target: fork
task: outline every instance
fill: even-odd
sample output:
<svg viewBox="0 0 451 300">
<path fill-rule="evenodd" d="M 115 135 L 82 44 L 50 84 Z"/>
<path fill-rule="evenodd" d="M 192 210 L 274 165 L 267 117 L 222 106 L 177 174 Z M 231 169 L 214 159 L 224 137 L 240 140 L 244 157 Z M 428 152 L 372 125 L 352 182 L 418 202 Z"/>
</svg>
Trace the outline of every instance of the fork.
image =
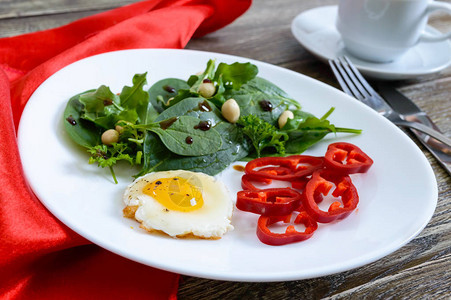
<svg viewBox="0 0 451 300">
<path fill-rule="evenodd" d="M 356 69 L 346 56 L 343 56 L 333 60 L 329 60 L 329 64 L 337 80 L 345 93 L 357 99 L 373 109 L 399 127 L 405 127 L 415 129 L 428 135 L 442 142 L 451 148 L 451 139 L 448 138 L 441 133 L 420 123 L 406 121 L 402 115 L 394 111 L 387 103 L 371 86 L 363 77 L 360 72 Z"/>
</svg>

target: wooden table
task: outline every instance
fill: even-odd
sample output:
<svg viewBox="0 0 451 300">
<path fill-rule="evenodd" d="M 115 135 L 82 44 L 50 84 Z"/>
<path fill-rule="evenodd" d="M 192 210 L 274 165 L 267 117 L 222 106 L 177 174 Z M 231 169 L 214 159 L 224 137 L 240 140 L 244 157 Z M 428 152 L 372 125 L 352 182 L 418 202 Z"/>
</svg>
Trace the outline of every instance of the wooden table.
<svg viewBox="0 0 451 300">
<path fill-rule="evenodd" d="M 179 299 L 307 299 L 357 297 L 377 298 L 403 298 L 407 299 L 422 298 L 434 299 L 451 297 L 451 179 L 423 147 L 419 145 L 432 166 L 438 183 L 439 195 L 438 203 L 435 213 L 426 228 L 412 241 L 392 254 L 364 267 L 337 274 L 314 279 L 273 283 L 245 283 L 218 281 L 183 276 L 180 284 Z M 290 69 L 317 79 L 331 85 L 338 87 L 328 66 L 320 62 L 299 45 L 291 33 L 290 26 L 292 19 L 301 12 L 314 7 L 337 4 L 337 0 L 255 0 L 249 11 L 229 26 L 203 38 L 191 41 L 186 48 L 218 52 L 252 58 Z M 8 1 L 2 0 L 0 4 L 0 36 L 11 36 L 58 26 L 83 17 L 135 1 L 119 0 L 22 0 Z M 395 82 L 396 86 L 425 110 L 447 136 L 451 136 L 451 67 L 440 73 L 412 80 Z M 451 30 L 451 19 L 449 15 L 439 14 L 431 18 L 432 25 L 443 31 Z"/>
</svg>

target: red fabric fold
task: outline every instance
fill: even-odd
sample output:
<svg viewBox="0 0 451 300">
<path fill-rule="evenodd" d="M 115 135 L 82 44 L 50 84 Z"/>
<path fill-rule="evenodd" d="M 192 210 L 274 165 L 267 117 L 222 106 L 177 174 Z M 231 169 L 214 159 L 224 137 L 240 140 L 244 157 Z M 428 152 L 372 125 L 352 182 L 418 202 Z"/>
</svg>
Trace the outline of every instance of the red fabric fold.
<svg viewBox="0 0 451 300">
<path fill-rule="evenodd" d="M 16 139 L 16 132 L 22 111 L 34 90 L 46 79 L 61 68 L 82 58 L 110 51 L 138 48 L 183 48 L 192 37 L 199 37 L 221 28 L 232 22 L 249 8 L 251 0 L 151 0 L 136 3 L 82 19 L 58 28 L 12 37 L 0 39 L 0 187 L 0 294 L 0 298 L 17 299 L 50 299 L 54 298 L 75 299 L 118 299 L 139 298 L 161 299 L 176 298 L 178 283 L 178 275 L 138 264 L 93 245 L 60 222 L 45 209 L 29 188 L 23 174 Z"/>
</svg>

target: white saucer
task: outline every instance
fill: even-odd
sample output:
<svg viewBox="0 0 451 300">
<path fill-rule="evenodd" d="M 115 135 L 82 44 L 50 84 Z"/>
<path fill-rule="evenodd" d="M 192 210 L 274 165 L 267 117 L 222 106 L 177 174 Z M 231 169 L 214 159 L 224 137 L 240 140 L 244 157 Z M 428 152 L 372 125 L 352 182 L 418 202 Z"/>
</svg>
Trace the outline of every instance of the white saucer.
<svg viewBox="0 0 451 300">
<path fill-rule="evenodd" d="M 302 46 L 323 61 L 335 58 L 342 55 L 347 55 L 354 64 L 363 74 L 373 78 L 391 80 L 407 79 L 438 72 L 451 65 L 451 42 L 447 41 L 432 43 L 420 43 L 408 51 L 405 55 L 395 62 L 385 63 L 373 63 L 364 61 L 352 56 L 345 48 L 339 33 L 335 27 L 335 23 L 337 12 L 337 6 L 324 6 L 301 12 L 292 22 L 291 28 L 292 33 Z M 439 32 L 435 29 L 428 26 L 425 31 L 432 33 Z"/>
</svg>

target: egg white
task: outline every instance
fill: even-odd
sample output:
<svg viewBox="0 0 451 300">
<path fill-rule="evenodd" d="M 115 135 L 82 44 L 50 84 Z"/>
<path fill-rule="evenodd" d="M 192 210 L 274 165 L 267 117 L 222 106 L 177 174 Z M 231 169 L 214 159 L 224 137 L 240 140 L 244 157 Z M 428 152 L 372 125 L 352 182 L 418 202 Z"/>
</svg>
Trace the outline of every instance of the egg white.
<svg viewBox="0 0 451 300">
<path fill-rule="evenodd" d="M 126 205 L 124 212 L 131 209 L 134 213 L 134 218 L 141 223 L 141 227 L 149 231 L 161 231 L 173 237 L 180 237 L 193 235 L 200 238 L 215 239 L 221 238 L 226 232 L 233 229 L 231 222 L 233 210 L 233 203 L 225 185 L 213 177 L 203 173 L 198 173 L 182 170 L 166 171 L 150 173 L 138 178 L 131 184 L 127 188 L 122 199 Z M 143 192 L 143 188 L 149 183 L 162 178 L 171 178 L 173 177 L 191 178 L 190 182 L 197 183 L 201 188 L 204 203 L 201 208 L 188 212 L 183 212 L 169 209 L 153 198 Z"/>
</svg>

